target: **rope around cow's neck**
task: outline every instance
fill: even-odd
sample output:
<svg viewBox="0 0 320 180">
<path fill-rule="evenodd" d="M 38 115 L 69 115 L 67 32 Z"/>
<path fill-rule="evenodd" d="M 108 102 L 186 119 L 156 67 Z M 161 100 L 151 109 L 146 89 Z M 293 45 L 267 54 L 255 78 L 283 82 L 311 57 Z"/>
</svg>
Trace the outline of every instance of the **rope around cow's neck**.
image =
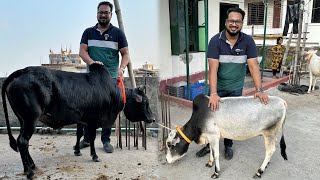
<svg viewBox="0 0 320 180">
<path fill-rule="evenodd" d="M 190 144 L 192 141 L 182 132 L 181 127 L 182 126 L 176 126 L 176 128 L 177 132 L 181 135 L 184 140 Z M 155 123 L 162 127 L 167 129 L 171 131 L 172 129 L 163 125 L 159 123 Z"/>
<path fill-rule="evenodd" d="M 172 129 L 163 125 L 159 123 L 155 123 L 162 127 L 167 129 L 171 131 Z"/>
<path fill-rule="evenodd" d="M 190 144 L 192 141 L 182 132 L 181 127 L 182 126 L 176 126 L 176 128 L 177 130 L 184 140 Z"/>
<path fill-rule="evenodd" d="M 123 81 L 121 77 L 118 77 L 117 82 L 118 86 L 120 86 L 122 94 L 124 104 L 126 104 L 126 96 L 125 89 Z"/>
<path fill-rule="evenodd" d="M 311 57 L 306 60 L 309 62 L 310 62 L 313 56 L 316 55 L 316 52 L 314 52 L 309 56 Z"/>
</svg>

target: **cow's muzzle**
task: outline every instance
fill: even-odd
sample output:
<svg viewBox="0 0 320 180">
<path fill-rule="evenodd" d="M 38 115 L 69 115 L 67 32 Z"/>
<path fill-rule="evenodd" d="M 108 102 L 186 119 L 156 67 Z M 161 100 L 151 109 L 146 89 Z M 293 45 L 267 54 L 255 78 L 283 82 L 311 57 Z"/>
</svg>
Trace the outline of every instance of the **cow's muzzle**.
<svg viewBox="0 0 320 180">
<path fill-rule="evenodd" d="M 149 117 L 146 119 L 146 123 L 154 123 L 155 121 L 155 117 Z"/>
</svg>

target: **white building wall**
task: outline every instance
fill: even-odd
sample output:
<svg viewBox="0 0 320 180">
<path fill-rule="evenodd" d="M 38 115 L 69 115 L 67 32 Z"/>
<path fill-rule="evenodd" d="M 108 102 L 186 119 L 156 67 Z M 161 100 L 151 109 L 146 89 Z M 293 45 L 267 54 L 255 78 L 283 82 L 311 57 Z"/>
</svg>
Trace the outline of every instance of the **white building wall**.
<svg viewBox="0 0 320 180">
<path fill-rule="evenodd" d="M 306 30 L 310 33 L 307 34 L 307 40 L 310 44 L 310 46 L 319 46 L 320 42 L 320 35 L 319 37 L 320 29 L 320 23 L 310 23 L 308 26 L 308 30 Z"/>
<path fill-rule="evenodd" d="M 176 56 L 171 55 L 170 23 L 169 12 L 169 5 L 168 1 L 159 1 L 159 22 L 160 24 L 159 29 L 160 43 L 159 48 L 160 70 L 160 80 L 168 79 L 173 77 L 186 76 L 186 65 L 183 56 L 184 55 Z M 239 4 L 239 7 L 243 9 L 247 12 L 249 2 L 256 2 L 259 0 L 208 0 L 208 8 L 209 30 L 208 35 L 209 39 L 217 33 L 219 32 L 220 10 L 220 3 Z M 282 18 L 280 22 L 281 26 L 280 28 L 272 28 L 273 20 L 273 12 L 274 2 L 273 0 L 269 0 L 268 11 L 267 30 L 266 34 L 277 34 L 282 35 L 286 14 L 286 9 L 287 1 L 285 0 L 281 0 L 281 6 L 282 4 L 281 13 Z M 205 70 L 205 53 L 190 53 L 189 75 L 191 75 Z M 320 23 L 316 23 L 310 24 L 311 20 L 311 16 L 312 2 L 310 2 L 306 9 L 309 9 L 309 16 L 305 13 L 306 20 L 309 24 L 308 32 L 311 32 L 307 35 L 308 41 L 320 42 L 320 36 L 316 36 L 320 31 Z M 249 34 L 252 32 L 252 27 L 247 25 L 247 14 L 244 20 L 243 32 Z M 255 25 L 254 34 L 264 34 L 264 25 L 256 26 Z M 271 45 L 275 44 L 275 40 L 274 39 L 270 40 L 266 40 L 266 45 Z M 256 40 L 256 44 L 261 45 L 263 42 L 263 40 Z"/>
<path fill-rule="evenodd" d="M 168 79 L 169 78 L 182 76 L 186 76 L 187 73 L 185 61 L 185 55 L 181 55 L 179 56 L 175 55 L 171 55 L 171 47 L 170 28 L 169 5 L 168 1 L 159 1 L 159 8 L 160 6 L 159 16 L 160 20 L 159 21 L 161 25 L 160 28 L 160 57 L 161 55 L 160 62 L 160 80 Z M 205 70 L 205 53 L 189 53 L 189 73 L 190 75 L 195 73 L 200 72 Z"/>
<path fill-rule="evenodd" d="M 274 6 L 274 2 L 273 0 L 269 0 L 268 3 L 267 25 L 266 34 L 282 34 L 283 30 L 283 25 L 279 28 L 273 28 L 273 20 Z M 252 33 L 252 27 L 250 24 L 248 27 L 247 22 L 247 14 L 244 20 L 243 31 L 243 32 L 251 35 Z M 287 3 L 286 0 L 281 0 L 281 13 L 283 18 L 280 20 L 280 24 L 284 24 L 285 16 L 286 9 L 284 9 L 284 2 L 285 4 Z M 264 25 L 255 25 L 254 28 L 254 34 L 264 34 Z M 246 13 L 248 12 L 248 3 L 257 2 L 262 2 L 259 0 L 245 0 L 244 5 L 244 10 Z"/>
<path fill-rule="evenodd" d="M 173 77 L 186 76 L 186 65 L 184 59 L 184 55 L 177 56 L 175 55 L 171 55 L 171 48 L 170 29 L 169 6 L 168 1 L 159 1 L 159 5 L 160 9 L 159 13 L 160 23 L 161 24 L 160 29 L 160 54 L 161 58 L 160 63 L 160 80 L 168 79 Z M 221 2 L 225 3 L 238 4 L 240 8 L 243 8 L 244 2 L 243 0 L 223 0 L 219 1 L 215 0 L 209 0 L 208 2 L 209 36 L 209 40 L 213 36 L 219 32 L 219 20 L 220 14 L 219 7 Z M 205 53 L 201 52 L 197 53 L 190 53 L 189 73 L 190 75 L 201 72 L 205 70 L 205 63 L 206 59 L 205 57 Z"/>
<path fill-rule="evenodd" d="M 307 41 L 312 42 L 314 42 L 311 44 L 313 44 L 318 43 L 318 47 L 320 43 L 320 35 L 319 37 L 320 29 L 320 23 L 311 23 L 312 14 L 313 4 L 313 0 L 311 0 L 307 5 L 305 8 L 304 18 L 304 22 L 308 23 L 308 27 L 307 32 L 310 32 L 307 35 Z M 310 45 L 312 46 L 314 45 Z"/>
<path fill-rule="evenodd" d="M 304 7 L 304 17 L 303 30 L 306 22 L 307 24 L 308 22 L 307 36 L 307 40 L 306 47 L 318 46 L 320 42 L 320 36 L 316 35 L 320 32 L 320 23 L 311 23 L 311 19 L 313 4 L 313 0 L 309 1 L 311 2 L 307 1 L 308 4 Z M 281 0 L 281 17 L 282 17 L 280 22 L 281 26 L 280 28 L 272 28 L 273 20 L 274 1 L 273 0 L 269 0 L 268 8 L 267 25 L 266 34 L 277 34 L 280 36 L 282 35 L 285 22 L 287 7 L 287 0 Z M 254 26 L 254 34 L 257 35 L 263 35 L 264 31 L 264 26 L 262 25 L 256 25 L 258 26 Z M 243 32 L 251 35 L 252 33 L 252 26 L 245 25 L 247 24 L 247 18 L 245 18 L 244 21 Z M 245 0 L 244 4 L 244 8 L 245 12 L 248 12 L 248 3 L 252 2 L 256 2 L 259 0 Z M 265 44 L 268 45 L 273 45 L 275 44 L 275 40 L 273 39 L 266 39 Z M 292 42 L 291 46 L 296 46 L 296 42 L 297 34 L 292 37 L 294 38 Z M 254 40 L 258 46 L 263 44 L 263 40 L 259 39 Z M 289 33 L 292 27 L 292 23 L 289 26 L 289 31 L 287 37 L 289 37 Z M 285 45 L 287 40 L 285 40 L 284 43 Z"/>
<path fill-rule="evenodd" d="M 172 77 L 172 71 L 173 65 L 172 61 L 173 61 L 171 54 L 171 50 L 170 29 L 169 7 L 168 1 L 166 1 L 160 0 L 162 1 L 158 1 L 160 10 L 159 11 L 159 25 L 160 23 L 159 30 L 159 43 L 160 47 L 159 49 L 160 55 L 159 53 L 160 59 L 160 80 L 165 79 Z"/>
</svg>

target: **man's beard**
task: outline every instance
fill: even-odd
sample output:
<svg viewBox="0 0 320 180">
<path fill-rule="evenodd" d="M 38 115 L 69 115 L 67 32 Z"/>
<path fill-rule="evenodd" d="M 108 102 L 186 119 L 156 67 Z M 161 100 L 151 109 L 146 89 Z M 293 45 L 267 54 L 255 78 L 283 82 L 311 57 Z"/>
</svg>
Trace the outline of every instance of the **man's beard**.
<svg viewBox="0 0 320 180">
<path fill-rule="evenodd" d="M 103 27 L 105 27 L 111 22 L 105 19 L 103 20 L 105 21 L 98 20 L 99 25 Z"/>
<path fill-rule="evenodd" d="M 231 32 L 230 30 L 226 29 L 229 35 L 231 36 L 235 36 L 239 34 L 240 32 L 240 30 L 235 32 Z"/>
</svg>

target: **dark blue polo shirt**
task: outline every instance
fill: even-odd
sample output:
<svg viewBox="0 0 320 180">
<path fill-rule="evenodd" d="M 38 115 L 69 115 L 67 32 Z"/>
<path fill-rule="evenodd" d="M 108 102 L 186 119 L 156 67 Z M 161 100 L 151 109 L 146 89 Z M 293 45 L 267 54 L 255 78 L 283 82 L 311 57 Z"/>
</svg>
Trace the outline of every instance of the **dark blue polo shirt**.
<svg viewBox="0 0 320 180">
<path fill-rule="evenodd" d="M 101 33 L 98 29 L 98 24 L 85 30 L 82 36 L 80 44 L 88 44 L 88 53 L 91 58 L 95 61 L 101 61 L 107 68 L 113 78 L 115 78 L 118 76 L 119 60 L 119 53 L 120 49 L 128 46 L 127 40 L 123 32 L 118 28 L 114 26 L 110 23 L 109 28 L 105 32 Z"/>
<path fill-rule="evenodd" d="M 219 59 L 219 67 L 217 77 L 218 78 L 217 83 L 217 90 L 238 90 L 244 87 L 244 81 L 245 77 L 246 67 L 245 67 L 247 59 L 253 58 L 257 58 L 257 49 L 254 41 L 252 37 L 244 33 L 240 32 L 239 37 L 237 41 L 233 47 L 232 47 L 227 39 L 225 34 L 225 30 L 212 37 L 208 46 L 208 58 Z"/>
</svg>

